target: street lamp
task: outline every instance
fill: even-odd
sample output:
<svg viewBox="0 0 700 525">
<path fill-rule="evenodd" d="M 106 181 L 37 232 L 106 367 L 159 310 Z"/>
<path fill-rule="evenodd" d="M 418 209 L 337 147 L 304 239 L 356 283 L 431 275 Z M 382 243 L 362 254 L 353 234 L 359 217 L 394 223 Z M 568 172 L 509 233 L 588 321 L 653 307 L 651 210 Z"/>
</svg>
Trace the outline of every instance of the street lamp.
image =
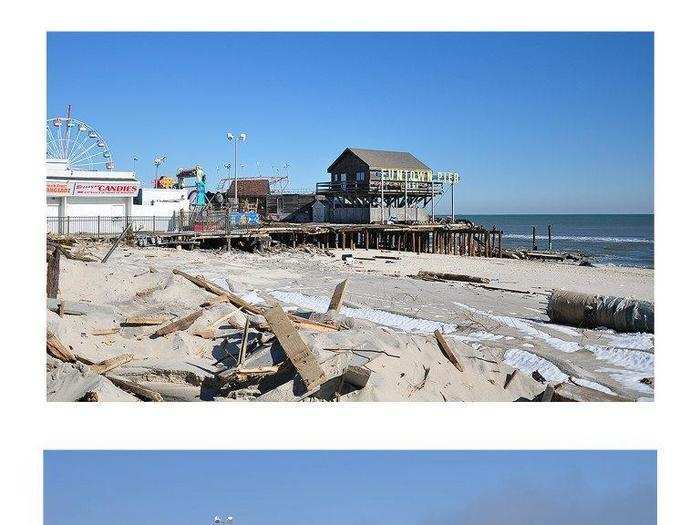
<svg viewBox="0 0 700 525">
<path fill-rule="evenodd" d="M 139 159 L 138 157 L 134 155 L 132 161 L 133 159 L 133 170 L 135 174 L 136 172 L 136 164 Z"/>
<path fill-rule="evenodd" d="M 165 162 L 167 158 L 166 156 L 159 156 L 154 159 L 154 164 L 156 168 L 156 180 L 158 177 L 158 172 L 159 166 Z"/>
<path fill-rule="evenodd" d="M 231 132 L 227 132 L 226 137 L 229 142 L 233 142 L 234 148 L 234 157 L 233 161 L 234 173 L 234 206 L 238 207 L 238 199 L 237 186 L 238 178 L 237 155 L 237 148 L 238 142 L 245 142 L 247 138 L 247 133 L 241 132 L 236 136 Z"/>
<path fill-rule="evenodd" d="M 232 516 L 227 516 L 225 519 L 220 517 L 218 515 L 213 517 L 213 523 L 216 525 L 221 524 L 232 525 L 234 520 Z"/>
</svg>

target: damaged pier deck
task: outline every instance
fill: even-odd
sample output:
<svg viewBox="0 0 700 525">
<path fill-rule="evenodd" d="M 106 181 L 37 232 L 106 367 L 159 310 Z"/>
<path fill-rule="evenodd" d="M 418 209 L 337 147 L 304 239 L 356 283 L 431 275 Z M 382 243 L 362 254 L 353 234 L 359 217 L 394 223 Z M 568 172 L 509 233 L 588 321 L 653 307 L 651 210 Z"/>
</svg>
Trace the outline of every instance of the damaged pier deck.
<svg viewBox="0 0 700 525">
<path fill-rule="evenodd" d="M 281 224 L 256 227 L 239 227 L 226 230 L 162 232 L 136 232 L 142 245 L 220 247 L 225 246 L 229 249 L 233 246 L 248 248 L 262 247 L 274 241 L 287 246 L 312 245 L 322 249 L 340 248 L 353 249 L 357 248 L 390 250 L 405 252 L 491 257 L 502 257 L 502 231 L 464 224 L 378 225 L 336 224 Z"/>
</svg>

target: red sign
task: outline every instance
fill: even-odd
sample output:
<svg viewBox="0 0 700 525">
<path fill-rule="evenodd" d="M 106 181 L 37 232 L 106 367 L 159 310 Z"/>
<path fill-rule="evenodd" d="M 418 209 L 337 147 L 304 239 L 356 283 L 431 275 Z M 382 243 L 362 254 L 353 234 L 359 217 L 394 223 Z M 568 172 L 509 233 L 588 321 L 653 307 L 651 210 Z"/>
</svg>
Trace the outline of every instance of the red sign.
<svg viewBox="0 0 700 525">
<path fill-rule="evenodd" d="M 139 188 L 139 184 L 130 182 L 74 182 L 73 195 L 78 196 L 133 196 L 137 195 Z"/>
<path fill-rule="evenodd" d="M 71 185 L 67 182 L 46 182 L 46 191 L 48 196 L 67 196 L 71 194 Z"/>
</svg>

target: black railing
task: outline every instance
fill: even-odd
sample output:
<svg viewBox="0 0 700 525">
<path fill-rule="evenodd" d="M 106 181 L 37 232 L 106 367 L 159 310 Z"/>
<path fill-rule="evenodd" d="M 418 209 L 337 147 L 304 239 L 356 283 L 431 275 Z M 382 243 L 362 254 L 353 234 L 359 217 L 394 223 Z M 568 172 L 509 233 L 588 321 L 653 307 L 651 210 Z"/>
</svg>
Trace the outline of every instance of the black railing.
<svg viewBox="0 0 700 525">
<path fill-rule="evenodd" d="M 341 193 L 366 192 L 378 193 L 382 191 L 382 182 L 378 178 L 364 181 L 344 181 L 322 182 L 316 184 L 316 191 L 318 194 Z M 434 191 L 435 195 L 440 195 L 443 190 L 443 183 L 439 182 L 409 181 L 407 191 L 408 195 L 413 195 L 418 194 L 423 195 L 430 194 Z M 388 194 L 402 194 L 406 192 L 405 183 L 401 181 L 386 179 L 384 181 L 384 192 Z"/>
</svg>

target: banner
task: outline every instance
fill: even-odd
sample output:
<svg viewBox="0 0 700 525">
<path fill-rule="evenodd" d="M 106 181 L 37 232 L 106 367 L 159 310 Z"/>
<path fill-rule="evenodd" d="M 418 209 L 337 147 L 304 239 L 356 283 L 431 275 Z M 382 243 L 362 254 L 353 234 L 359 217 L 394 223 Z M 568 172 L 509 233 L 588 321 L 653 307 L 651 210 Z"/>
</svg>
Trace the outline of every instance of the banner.
<svg viewBox="0 0 700 525">
<path fill-rule="evenodd" d="M 137 195 L 139 188 L 139 183 L 130 181 L 120 182 L 96 182 L 60 181 L 46 181 L 46 188 L 47 196 L 81 196 L 88 197 L 92 196 L 107 197 L 132 197 Z"/>
</svg>

